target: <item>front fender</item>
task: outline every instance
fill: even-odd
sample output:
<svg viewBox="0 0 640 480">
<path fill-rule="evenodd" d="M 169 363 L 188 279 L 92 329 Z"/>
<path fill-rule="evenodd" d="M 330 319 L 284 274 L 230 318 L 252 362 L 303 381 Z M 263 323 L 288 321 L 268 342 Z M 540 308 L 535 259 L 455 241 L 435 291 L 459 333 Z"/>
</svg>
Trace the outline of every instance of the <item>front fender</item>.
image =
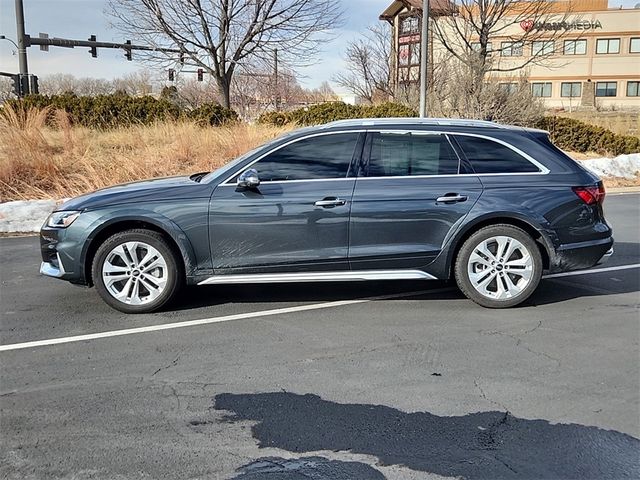
<svg viewBox="0 0 640 480">
<path fill-rule="evenodd" d="M 170 237 L 178 248 L 183 260 L 187 276 L 192 275 L 197 268 L 197 262 L 195 252 L 189 239 L 182 229 L 173 221 L 165 216 L 154 211 L 128 206 L 112 210 L 107 213 L 98 214 L 87 227 L 88 234 L 81 253 L 81 263 L 86 266 L 87 255 L 97 249 L 96 240 L 101 238 L 105 232 L 111 230 L 120 224 L 125 228 L 135 228 L 136 224 L 148 224 L 163 232 Z"/>
</svg>

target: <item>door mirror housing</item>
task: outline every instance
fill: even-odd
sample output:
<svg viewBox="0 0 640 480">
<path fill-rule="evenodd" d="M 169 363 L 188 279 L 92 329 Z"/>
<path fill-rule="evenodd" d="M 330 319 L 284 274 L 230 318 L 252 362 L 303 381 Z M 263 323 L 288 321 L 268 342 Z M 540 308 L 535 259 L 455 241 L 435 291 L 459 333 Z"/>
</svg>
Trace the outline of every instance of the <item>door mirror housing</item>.
<svg viewBox="0 0 640 480">
<path fill-rule="evenodd" d="M 240 174 L 237 181 L 237 186 L 241 188 L 257 188 L 260 184 L 260 180 L 256 169 L 249 169 Z"/>
</svg>

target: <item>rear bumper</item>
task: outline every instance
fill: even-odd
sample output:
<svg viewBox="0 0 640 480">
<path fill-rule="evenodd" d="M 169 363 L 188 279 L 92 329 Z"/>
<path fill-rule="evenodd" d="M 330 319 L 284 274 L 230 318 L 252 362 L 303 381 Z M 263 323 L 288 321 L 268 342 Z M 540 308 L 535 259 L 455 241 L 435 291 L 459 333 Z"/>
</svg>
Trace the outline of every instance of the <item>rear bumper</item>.
<svg viewBox="0 0 640 480">
<path fill-rule="evenodd" d="M 560 245 L 556 250 L 554 260 L 550 270 L 553 272 L 567 271 L 590 268 L 613 255 L 613 237 L 607 237 L 607 238 L 577 243 Z"/>
</svg>

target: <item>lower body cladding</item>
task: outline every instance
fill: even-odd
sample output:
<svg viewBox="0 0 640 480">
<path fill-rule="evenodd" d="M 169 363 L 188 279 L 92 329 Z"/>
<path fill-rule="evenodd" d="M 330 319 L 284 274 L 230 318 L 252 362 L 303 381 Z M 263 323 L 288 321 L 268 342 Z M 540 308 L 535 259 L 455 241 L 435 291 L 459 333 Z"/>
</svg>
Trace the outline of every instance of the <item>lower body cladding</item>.
<svg viewBox="0 0 640 480">
<path fill-rule="evenodd" d="M 555 252 L 555 256 L 552 261 L 550 271 L 555 272 L 562 272 L 589 268 L 605 260 L 613 254 L 613 237 L 608 238 L 577 243 L 560 245 Z"/>
</svg>

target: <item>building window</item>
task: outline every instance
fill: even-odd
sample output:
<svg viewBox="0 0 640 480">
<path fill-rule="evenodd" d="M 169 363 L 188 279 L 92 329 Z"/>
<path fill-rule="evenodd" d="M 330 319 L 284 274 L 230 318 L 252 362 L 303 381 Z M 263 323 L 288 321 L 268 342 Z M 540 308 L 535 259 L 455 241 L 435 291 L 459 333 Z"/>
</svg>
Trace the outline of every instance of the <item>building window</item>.
<svg viewBox="0 0 640 480">
<path fill-rule="evenodd" d="M 596 90 L 595 97 L 613 97 L 617 96 L 617 82 L 596 82 Z"/>
<path fill-rule="evenodd" d="M 519 84 L 516 82 L 507 82 L 503 83 L 499 83 L 498 86 L 500 89 L 506 93 L 510 94 L 517 93 L 519 89 Z"/>
<path fill-rule="evenodd" d="M 531 83 L 532 92 L 533 97 L 551 97 L 552 93 L 552 82 L 539 82 L 537 83 Z"/>
<path fill-rule="evenodd" d="M 416 16 L 408 16 L 401 19 L 400 30 L 400 35 L 417 34 L 420 30 L 420 18 Z"/>
<path fill-rule="evenodd" d="M 420 65 L 420 43 L 408 43 L 406 44 L 401 44 L 399 47 L 399 65 L 401 66 Z"/>
<path fill-rule="evenodd" d="M 549 55 L 553 54 L 555 50 L 555 41 L 532 41 L 532 56 L 536 56 Z"/>
<path fill-rule="evenodd" d="M 479 42 L 472 42 L 471 45 L 472 50 L 479 53 L 481 52 L 481 43 Z M 492 51 L 492 43 L 487 41 L 486 48 L 487 53 L 491 53 Z"/>
<path fill-rule="evenodd" d="M 634 37 L 636 38 L 631 38 L 630 41 L 629 53 L 640 53 L 640 37 Z"/>
<path fill-rule="evenodd" d="M 516 56 L 523 56 L 523 46 L 522 42 L 501 42 L 501 48 L 500 55 L 505 57 Z"/>
<path fill-rule="evenodd" d="M 586 54 L 587 41 L 588 40 L 584 39 L 579 40 L 564 40 L 564 47 L 563 51 L 564 55 L 582 55 Z"/>
<path fill-rule="evenodd" d="M 620 38 L 614 38 L 612 39 L 597 39 L 596 46 L 596 54 L 618 54 L 620 50 Z"/>
<path fill-rule="evenodd" d="M 628 81 L 627 84 L 627 97 L 636 97 L 640 96 L 640 81 Z"/>
<path fill-rule="evenodd" d="M 581 90 L 582 86 L 581 82 L 563 82 L 561 85 L 561 97 L 568 97 L 572 98 L 581 97 Z"/>
</svg>

